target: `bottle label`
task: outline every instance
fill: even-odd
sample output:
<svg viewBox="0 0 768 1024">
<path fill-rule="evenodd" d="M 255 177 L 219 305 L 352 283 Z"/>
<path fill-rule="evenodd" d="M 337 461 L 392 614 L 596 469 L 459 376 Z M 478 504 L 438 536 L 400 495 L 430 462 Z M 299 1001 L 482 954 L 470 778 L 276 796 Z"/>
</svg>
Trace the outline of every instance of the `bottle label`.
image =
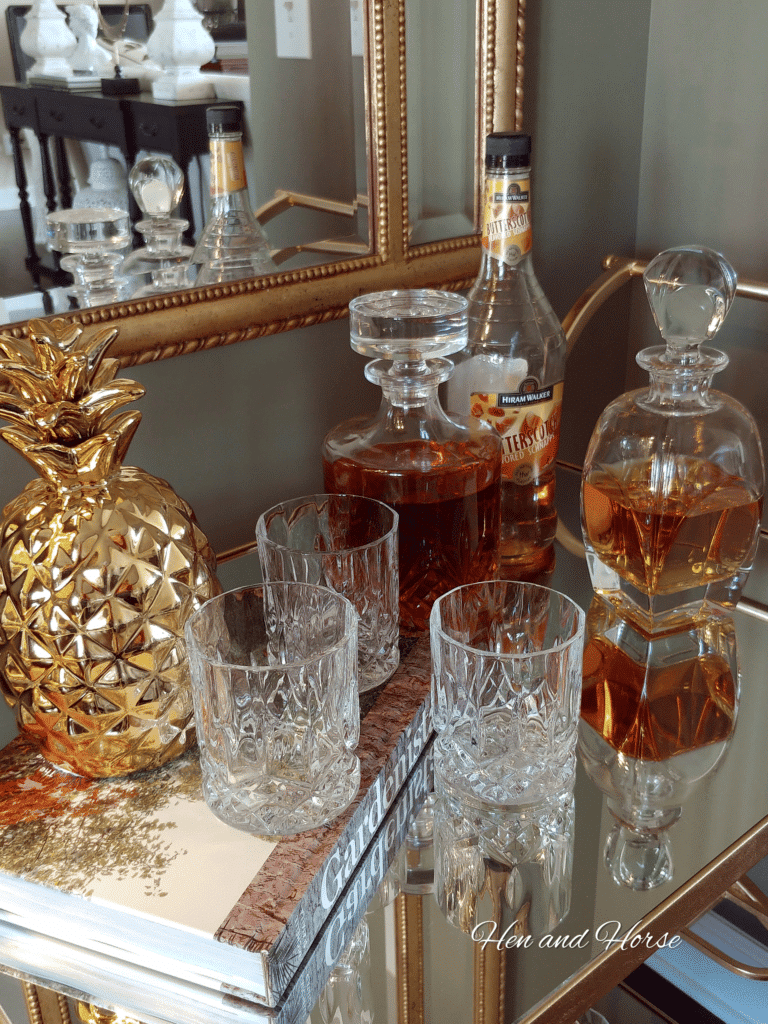
<svg viewBox="0 0 768 1024">
<path fill-rule="evenodd" d="M 563 382 L 541 388 L 535 378 L 526 378 L 515 393 L 471 393 L 471 411 L 474 416 L 490 423 L 502 437 L 502 478 L 518 485 L 524 485 L 536 480 L 556 458 L 560 431 Z"/>
<path fill-rule="evenodd" d="M 483 226 L 481 237 L 481 244 L 491 257 L 512 267 L 532 249 L 532 235 L 530 209 L 530 178 L 519 174 L 512 176 L 489 176 L 485 183 Z"/>
<path fill-rule="evenodd" d="M 211 150 L 210 177 L 210 193 L 212 197 L 224 195 L 245 188 L 247 183 L 242 144 L 238 139 L 218 139 L 212 141 Z"/>
</svg>

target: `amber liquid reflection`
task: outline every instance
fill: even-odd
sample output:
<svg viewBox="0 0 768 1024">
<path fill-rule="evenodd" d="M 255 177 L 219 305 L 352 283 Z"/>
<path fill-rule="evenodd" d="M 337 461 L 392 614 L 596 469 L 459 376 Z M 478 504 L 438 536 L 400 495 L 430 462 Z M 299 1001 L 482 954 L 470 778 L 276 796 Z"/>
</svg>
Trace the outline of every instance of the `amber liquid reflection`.
<svg viewBox="0 0 768 1024">
<path fill-rule="evenodd" d="M 735 682 L 729 665 L 723 657 L 713 652 L 668 665 L 646 665 L 635 662 L 624 651 L 601 636 L 590 638 L 585 648 L 581 716 L 612 748 L 631 758 L 658 761 L 707 745 L 727 740 L 733 730 L 737 699 Z"/>
</svg>

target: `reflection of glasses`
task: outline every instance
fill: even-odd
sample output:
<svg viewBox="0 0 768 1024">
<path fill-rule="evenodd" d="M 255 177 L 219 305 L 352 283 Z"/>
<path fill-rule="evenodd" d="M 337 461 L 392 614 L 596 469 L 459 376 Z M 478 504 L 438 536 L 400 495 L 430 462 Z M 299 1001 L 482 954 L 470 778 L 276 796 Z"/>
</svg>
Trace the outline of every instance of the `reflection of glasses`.
<svg viewBox="0 0 768 1024">
<path fill-rule="evenodd" d="M 547 935 L 564 920 L 570 909 L 572 882 L 575 802 L 572 788 L 541 804 L 515 810 L 484 807 L 464 801 L 436 778 L 436 799 L 434 811 L 434 832 L 435 898 L 447 921 L 479 942 L 495 944 L 505 933 L 522 937 Z"/>
</svg>

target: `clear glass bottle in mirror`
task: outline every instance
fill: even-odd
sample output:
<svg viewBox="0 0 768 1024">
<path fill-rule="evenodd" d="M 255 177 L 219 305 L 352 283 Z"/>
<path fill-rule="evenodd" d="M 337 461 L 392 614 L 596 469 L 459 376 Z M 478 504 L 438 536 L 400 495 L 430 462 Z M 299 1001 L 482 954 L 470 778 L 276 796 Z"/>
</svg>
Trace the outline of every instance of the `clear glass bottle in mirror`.
<svg viewBox="0 0 768 1024">
<path fill-rule="evenodd" d="M 216 284 L 276 272 L 265 235 L 252 209 L 248 191 L 242 141 L 242 109 L 239 104 L 223 103 L 207 108 L 206 115 L 210 144 L 210 180 L 211 210 L 192 257 L 192 262 L 199 266 L 196 285 Z"/>
</svg>

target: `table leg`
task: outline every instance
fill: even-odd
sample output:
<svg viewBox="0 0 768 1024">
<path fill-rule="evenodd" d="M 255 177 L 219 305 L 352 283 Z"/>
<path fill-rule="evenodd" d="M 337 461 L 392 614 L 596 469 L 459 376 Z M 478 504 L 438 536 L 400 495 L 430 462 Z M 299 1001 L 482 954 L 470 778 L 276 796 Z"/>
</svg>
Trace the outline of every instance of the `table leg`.
<svg viewBox="0 0 768 1024">
<path fill-rule="evenodd" d="M 49 213 L 53 212 L 57 207 L 57 189 L 50 158 L 48 143 L 49 136 L 40 134 L 38 138 L 41 156 L 41 171 L 44 194 L 46 198 L 46 206 Z"/>
<path fill-rule="evenodd" d="M 37 261 L 37 254 L 35 245 L 34 232 L 28 189 L 28 182 L 24 165 L 19 127 L 8 127 L 11 142 L 16 182 L 19 196 L 20 212 L 27 250 L 27 265 Z"/>
<path fill-rule="evenodd" d="M 66 210 L 72 206 L 73 195 L 71 179 L 68 162 L 66 155 L 64 138 L 55 135 L 53 142 L 61 208 Z"/>
</svg>

